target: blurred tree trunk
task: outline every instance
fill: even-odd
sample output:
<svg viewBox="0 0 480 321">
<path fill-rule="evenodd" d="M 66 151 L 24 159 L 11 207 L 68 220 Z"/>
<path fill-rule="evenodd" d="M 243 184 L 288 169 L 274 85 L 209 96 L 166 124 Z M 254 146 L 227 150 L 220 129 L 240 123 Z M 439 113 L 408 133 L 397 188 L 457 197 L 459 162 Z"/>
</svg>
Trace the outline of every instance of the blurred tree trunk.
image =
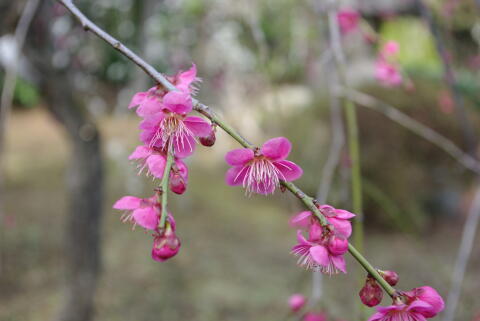
<svg viewBox="0 0 480 321">
<path fill-rule="evenodd" d="M 49 111 L 62 125 L 66 130 L 71 146 L 71 159 L 68 167 L 67 188 L 69 199 L 68 216 L 65 234 L 65 256 L 66 286 L 62 306 L 56 318 L 59 321 L 92 321 L 94 308 L 94 297 L 99 273 L 100 261 L 100 235 L 102 211 L 103 189 L 103 167 L 101 155 L 101 139 L 95 123 L 90 119 L 83 100 L 76 96 L 73 76 L 75 72 L 72 66 L 68 65 L 60 69 L 54 67 L 52 60 L 55 48 L 51 25 L 53 9 L 53 1 L 42 0 L 42 4 L 34 21 L 30 39 L 26 45 L 26 51 L 31 61 L 38 72 L 39 85 Z"/>
</svg>

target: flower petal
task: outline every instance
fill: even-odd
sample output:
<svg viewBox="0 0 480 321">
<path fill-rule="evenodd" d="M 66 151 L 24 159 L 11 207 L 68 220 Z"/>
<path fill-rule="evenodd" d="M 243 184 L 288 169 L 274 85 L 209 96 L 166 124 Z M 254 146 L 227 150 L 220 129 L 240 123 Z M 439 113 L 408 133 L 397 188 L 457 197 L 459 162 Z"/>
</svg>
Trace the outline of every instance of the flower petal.
<svg viewBox="0 0 480 321">
<path fill-rule="evenodd" d="M 193 106 L 191 96 L 187 93 L 180 91 L 171 91 L 164 96 L 163 101 L 164 106 L 171 111 L 178 114 L 186 114 L 191 111 Z"/>
<path fill-rule="evenodd" d="M 343 219 L 350 219 L 356 216 L 356 215 L 346 210 L 340 209 L 335 209 L 335 214 L 336 218 Z"/>
<path fill-rule="evenodd" d="M 345 259 L 343 255 L 339 255 L 337 256 L 330 256 L 330 258 L 334 265 L 337 269 L 344 273 L 347 273 Z"/>
<path fill-rule="evenodd" d="M 163 106 L 161 102 L 158 97 L 152 96 L 154 97 L 149 97 L 145 98 L 142 104 L 138 107 L 136 111 L 137 115 L 141 117 L 145 117 L 161 112 L 163 108 Z"/>
<path fill-rule="evenodd" d="M 117 200 L 113 206 L 114 209 L 125 210 L 133 210 L 141 206 L 142 199 L 137 197 L 131 196 L 125 196 Z"/>
<path fill-rule="evenodd" d="M 162 155 L 157 154 L 149 157 L 146 161 L 149 171 L 153 176 L 159 179 L 163 177 L 164 172 L 166 163 L 166 158 Z"/>
<path fill-rule="evenodd" d="M 189 70 L 182 72 L 177 76 L 177 80 L 176 87 L 180 90 L 185 92 L 189 92 L 190 86 L 196 79 L 197 72 L 196 65 L 192 63 L 192 67 Z"/>
<path fill-rule="evenodd" d="M 352 233 L 352 228 L 351 223 L 347 220 L 339 219 L 335 218 L 327 217 L 327 221 L 333 225 L 335 229 L 336 234 L 339 235 L 343 236 L 345 238 L 349 238 Z"/>
<path fill-rule="evenodd" d="M 311 245 L 311 243 L 307 241 L 303 234 L 301 230 L 297 230 L 297 240 L 300 245 Z"/>
<path fill-rule="evenodd" d="M 310 224 L 312 215 L 312 212 L 308 211 L 304 211 L 295 215 L 290 219 L 289 224 L 293 227 L 297 227 L 306 229 Z"/>
<path fill-rule="evenodd" d="M 144 159 L 151 155 L 152 153 L 152 149 L 146 146 L 140 145 L 142 146 L 137 146 L 133 153 L 131 154 L 130 154 L 128 158 L 129 160 L 140 159 Z"/>
<path fill-rule="evenodd" d="M 310 254 L 316 263 L 323 266 L 328 266 L 329 264 L 329 256 L 328 251 L 324 246 L 318 245 L 316 246 L 312 246 L 310 249 Z"/>
<path fill-rule="evenodd" d="M 201 137 L 205 137 L 209 135 L 212 131 L 212 127 L 209 122 L 200 117 L 194 116 L 189 116 L 184 119 L 184 123 L 187 127 L 189 129 L 195 134 L 195 136 Z"/>
<path fill-rule="evenodd" d="M 231 168 L 226 172 L 225 180 L 227 184 L 231 186 L 235 186 L 242 185 L 247 171 L 247 168 L 242 166 L 235 166 Z"/>
<path fill-rule="evenodd" d="M 273 162 L 274 166 L 281 172 L 282 176 L 280 176 L 281 179 L 287 181 L 292 181 L 297 179 L 301 177 L 303 173 L 303 171 L 299 166 L 292 162 L 287 160 L 280 160 L 282 161 L 277 161 Z"/>
<path fill-rule="evenodd" d="M 246 163 L 250 161 L 254 158 L 254 154 L 253 150 L 246 148 L 243 148 L 239 149 L 235 149 L 228 152 L 225 156 L 225 160 L 228 164 L 232 166 L 245 165 Z"/>
<path fill-rule="evenodd" d="M 182 160 L 178 159 L 175 162 L 177 168 L 181 177 L 185 180 L 185 183 L 188 179 L 188 168 L 184 162 Z"/>
<path fill-rule="evenodd" d="M 132 216 L 136 223 L 137 224 L 146 229 L 152 230 L 156 229 L 158 225 L 158 221 L 159 217 L 156 210 L 152 207 L 144 207 L 146 208 L 141 208 L 134 210 Z"/>
<path fill-rule="evenodd" d="M 285 159 L 289 154 L 291 150 L 291 145 L 290 141 L 286 138 L 282 137 L 278 137 L 269 140 L 265 142 L 261 149 L 262 154 L 272 160 L 276 161 Z"/>
<path fill-rule="evenodd" d="M 147 92 L 138 92 L 133 96 L 129 105 L 128 108 L 129 109 L 136 107 L 142 103 L 147 96 Z"/>
</svg>

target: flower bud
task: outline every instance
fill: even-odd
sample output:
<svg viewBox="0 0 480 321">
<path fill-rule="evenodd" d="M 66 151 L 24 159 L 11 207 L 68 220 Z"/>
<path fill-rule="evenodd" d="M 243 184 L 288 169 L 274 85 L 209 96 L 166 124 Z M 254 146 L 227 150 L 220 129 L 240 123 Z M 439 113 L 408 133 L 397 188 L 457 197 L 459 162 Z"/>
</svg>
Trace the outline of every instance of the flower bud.
<svg viewBox="0 0 480 321">
<path fill-rule="evenodd" d="M 334 236 L 331 236 L 328 242 L 328 248 L 331 254 L 336 255 L 341 255 L 347 252 L 348 250 L 348 241 L 344 238 L 333 235 Z"/>
<path fill-rule="evenodd" d="M 369 307 L 372 307 L 377 305 L 382 301 L 383 295 L 383 291 L 374 279 L 370 277 L 367 277 L 365 284 L 361 290 L 360 289 L 359 295 L 362 302 L 364 304 Z"/>
<path fill-rule="evenodd" d="M 411 300 L 420 300 L 430 305 L 430 309 L 425 309 L 422 313 L 426 318 L 431 318 L 435 316 L 444 309 L 444 302 L 442 298 L 435 289 L 429 286 L 421 286 L 423 287 L 415 288 L 410 291 L 405 292 L 405 295 Z"/>
<path fill-rule="evenodd" d="M 209 135 L 204 137 L 199 137 L 199 139 L 200 143 L 204 146 L 209 147 L 213 146 L 215 144 L 216 140 L 215 130 L 212 129 Z"/>
<path fill-rule="evenodd" d="M 326 321 L 326 317 L 325 314 L 321 313 L 317 313 L 309 312 L 310 313 L 306 313 L 302 319 L 302 321 Z"/>
<path fill-rule="evenodd" d="M 169 225 L 166 230 L 164 230 L 158 234 L 154 234 L 154 241 L 151 253 L 152 259 L 159 262 L 162 262 L 176 255 L 179 251 L 181 244 L 180 240 L 179 240 L 174 231 Z"/>
<path fill-rule="evenodd" d="M 303 308 L 307 301 L 307 300 L 303 295 L 299 294 L 294 294 L 289 298 L 288 302 L 289 306 L 292 311 L 292 312 L 296 312 Z"/>
<path fill-rule="evenodd" d="M 399 279 L 399 277 L 397 273 L 396 272 L 387 270 L 388 271 L 382 271 L 380 270 L 379 272 L 386 282 L 392 286 L 394 286 L 398 283 Z"/>
<path fill-rule="evenodd" d="M 186 190 L 187 185 L 183 177 L 178 173 L 175 173 L 171 175 L 169 185 L 170 183 L 170 190 L 175 193 L 178 194 L 183 194 Z"/>
</svg>

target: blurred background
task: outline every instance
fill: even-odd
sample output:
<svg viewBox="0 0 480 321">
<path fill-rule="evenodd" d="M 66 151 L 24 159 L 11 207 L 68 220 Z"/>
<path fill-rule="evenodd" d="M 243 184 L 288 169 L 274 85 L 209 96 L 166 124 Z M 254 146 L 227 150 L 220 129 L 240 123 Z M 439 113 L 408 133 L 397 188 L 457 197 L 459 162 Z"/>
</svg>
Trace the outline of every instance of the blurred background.
<svg viewBox="0 0 480 321">
<path fill-rule="evenodd" d="M 176 257 L 162 264 L 150 259 L 151 236 L 120 221 L 120 213 L 110 207 L 121 195 L 150 196 L 156 182 L 137 174 L 136 166 L 126 159 L 138 143 L 138 117 L 126 108 L 134 93 L 154 86 L 143 72 L 101 40 L 84 31 L 76 20 L 56 1 L 0 1 L 0 83 L 4 93 L 12 86 L 11 109 L 7 99 L 2 99 L 0 203 L 0 321 L 33 320 L 289 320 L 286 299 L 293 293 L 312 294 L 312 273 L 296 266 L 296 259 L 288 253 L 295 242 L 295 231 L 287 225 L 289 217 L 303 208 L 291 194 L 245 197 L 243 189 L 226 186 L 224 153 L 238 145 L 220 130 L 214 148 L 199 147 L 195 155 L 187 160 L 191 173 L 187 193 L 170 201 L 183 247 Z M 202 80 L 197 98 L 211 106 L 253 143 L 261 145 L 266 139 L 284 135 L 294 143 L 290 159 L 303 167 L 306 174 L 296 183 L 311 195 L 319 194 L 335 207 L 351 210 L 349 156 L 342 137 L 344 125 L 340 113 L 334 87 L 335 77 L 327 14 L 333 10 L 352 10 L 360 15 L 353 30 L 342 30 L 341 39 L 347 63 L 346 72 L 350 86 L 376 102 L 381 101 L 445 136 L 472 157 L 477 158 L 480 105 L 480 4 L 472 0 L 434 0 L 430 1 L 358 0 L 331 4 L 318 0 L 79 0 L 75 2 L 86 15 L 167 75 L 189 68 L 195 62 Z M 480 209 L 471 207 L 478 185 L 477 173 L 464 167 L 443 150 L 357 100 L 365 222 L 365 255 L 378 267 L 399 272 L 401 290 L 429 284 L 447 299 L 466 219 Z M 358 317 L 359 265 L 349 257 L 347 261 L 349 274 L 323 278 L 321 297 L 311 309 L 328 312 L 329 320 L 363 320 Z M 468 258 L 454 321 L 477 320 L 480 310 L 480 247 L 473 218 L 468 222 L 471 252 Z M 392 64 L 402 76 L 401 84 L 384 85 L 376 70 L 383 43 L 396 40 L 400 49 Z M 330 185 L 325 177 L 325 164 L 334 151 L 338 156 Z M 13 36 L 23 25 L 28 31 L 22 49 Z M 332 150 L 333 135 L 341 143 Z M 321 187 L 330 186 L 328 196 Z"/>
</svg>

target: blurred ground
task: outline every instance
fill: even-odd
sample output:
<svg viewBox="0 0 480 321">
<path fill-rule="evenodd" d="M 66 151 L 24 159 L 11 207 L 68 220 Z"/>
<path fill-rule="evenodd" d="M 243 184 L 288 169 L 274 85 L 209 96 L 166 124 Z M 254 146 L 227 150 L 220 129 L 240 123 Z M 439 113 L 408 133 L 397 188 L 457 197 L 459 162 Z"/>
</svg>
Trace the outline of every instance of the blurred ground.
<svg viewBox="0 0 480 321">
<path fill-rule="evenodd" d="M 176 258 L 161 264 L 150 260 L 151 238 L 139 229 L 132 232 L 129 226 L 118 221 L 120 214 L 110 209 L 113 202 L 123 194 L 148 195 L 151 185 L 148 179 L 135 177 L 135 168 L 125 159 L 137 141 L 137 120 L 133 117 L 121 117 L 101 120 L 107 171 L 102 274 L 97 297 L 97 320 L 175 320 L 192 319 L 197 321 L 236 320 L 284 320 L 287 314 L 285 299 L 294 292 L 310 293 L 311 274 L 297 267 L 289 251 L 295 240 L 295 232 L 286 224 L 289 216 L 301 207 L 290 195 L 277 194 L 273 197 L 244 197 L 242 189 L 224 186 L 223 177 L 226 167 L 219 155 L 199 146 L 199 152 L 190 160 L 191 174 L 187 194 L 171 201 L 183 247 Z M 38 108 L 33 111 L 14 113 L 9 125 L 7 159 L 6 229 L 1 237 L 0 321 L 50 320 L 60 303 L 62 275 L 62 236 L 66 209 L 65 190 L 65 169 L 68 162 L 68 149 L 62 130 L 43 110 Z M 460 233 L 457 226 L 443 223 L 427 229 L 420 237 L 368 229 L 366 256 L 379 267 L 398 271 L 401 278 L 400 287 L 406 289 L 427 284 L 437 288 L 445 298 Z M 353 273 L 326 278 L 323 304 L 334 318 L 352 320 L 352 312 L 356 306 L 358 287 Z M 470 264 L 456 321 L 470 320 L 480 307 L 477 294 L 480 290 L 477 274 L 480 268 L 480 248 L 477 243 Z M 227 137 L 219 136 L 219 148 L 234 144 Z M 348 269 L 354 273 L 358 265 L 349 258 Z M 297 142 L 295 149 L 306 148 Z"/>
</svg>

